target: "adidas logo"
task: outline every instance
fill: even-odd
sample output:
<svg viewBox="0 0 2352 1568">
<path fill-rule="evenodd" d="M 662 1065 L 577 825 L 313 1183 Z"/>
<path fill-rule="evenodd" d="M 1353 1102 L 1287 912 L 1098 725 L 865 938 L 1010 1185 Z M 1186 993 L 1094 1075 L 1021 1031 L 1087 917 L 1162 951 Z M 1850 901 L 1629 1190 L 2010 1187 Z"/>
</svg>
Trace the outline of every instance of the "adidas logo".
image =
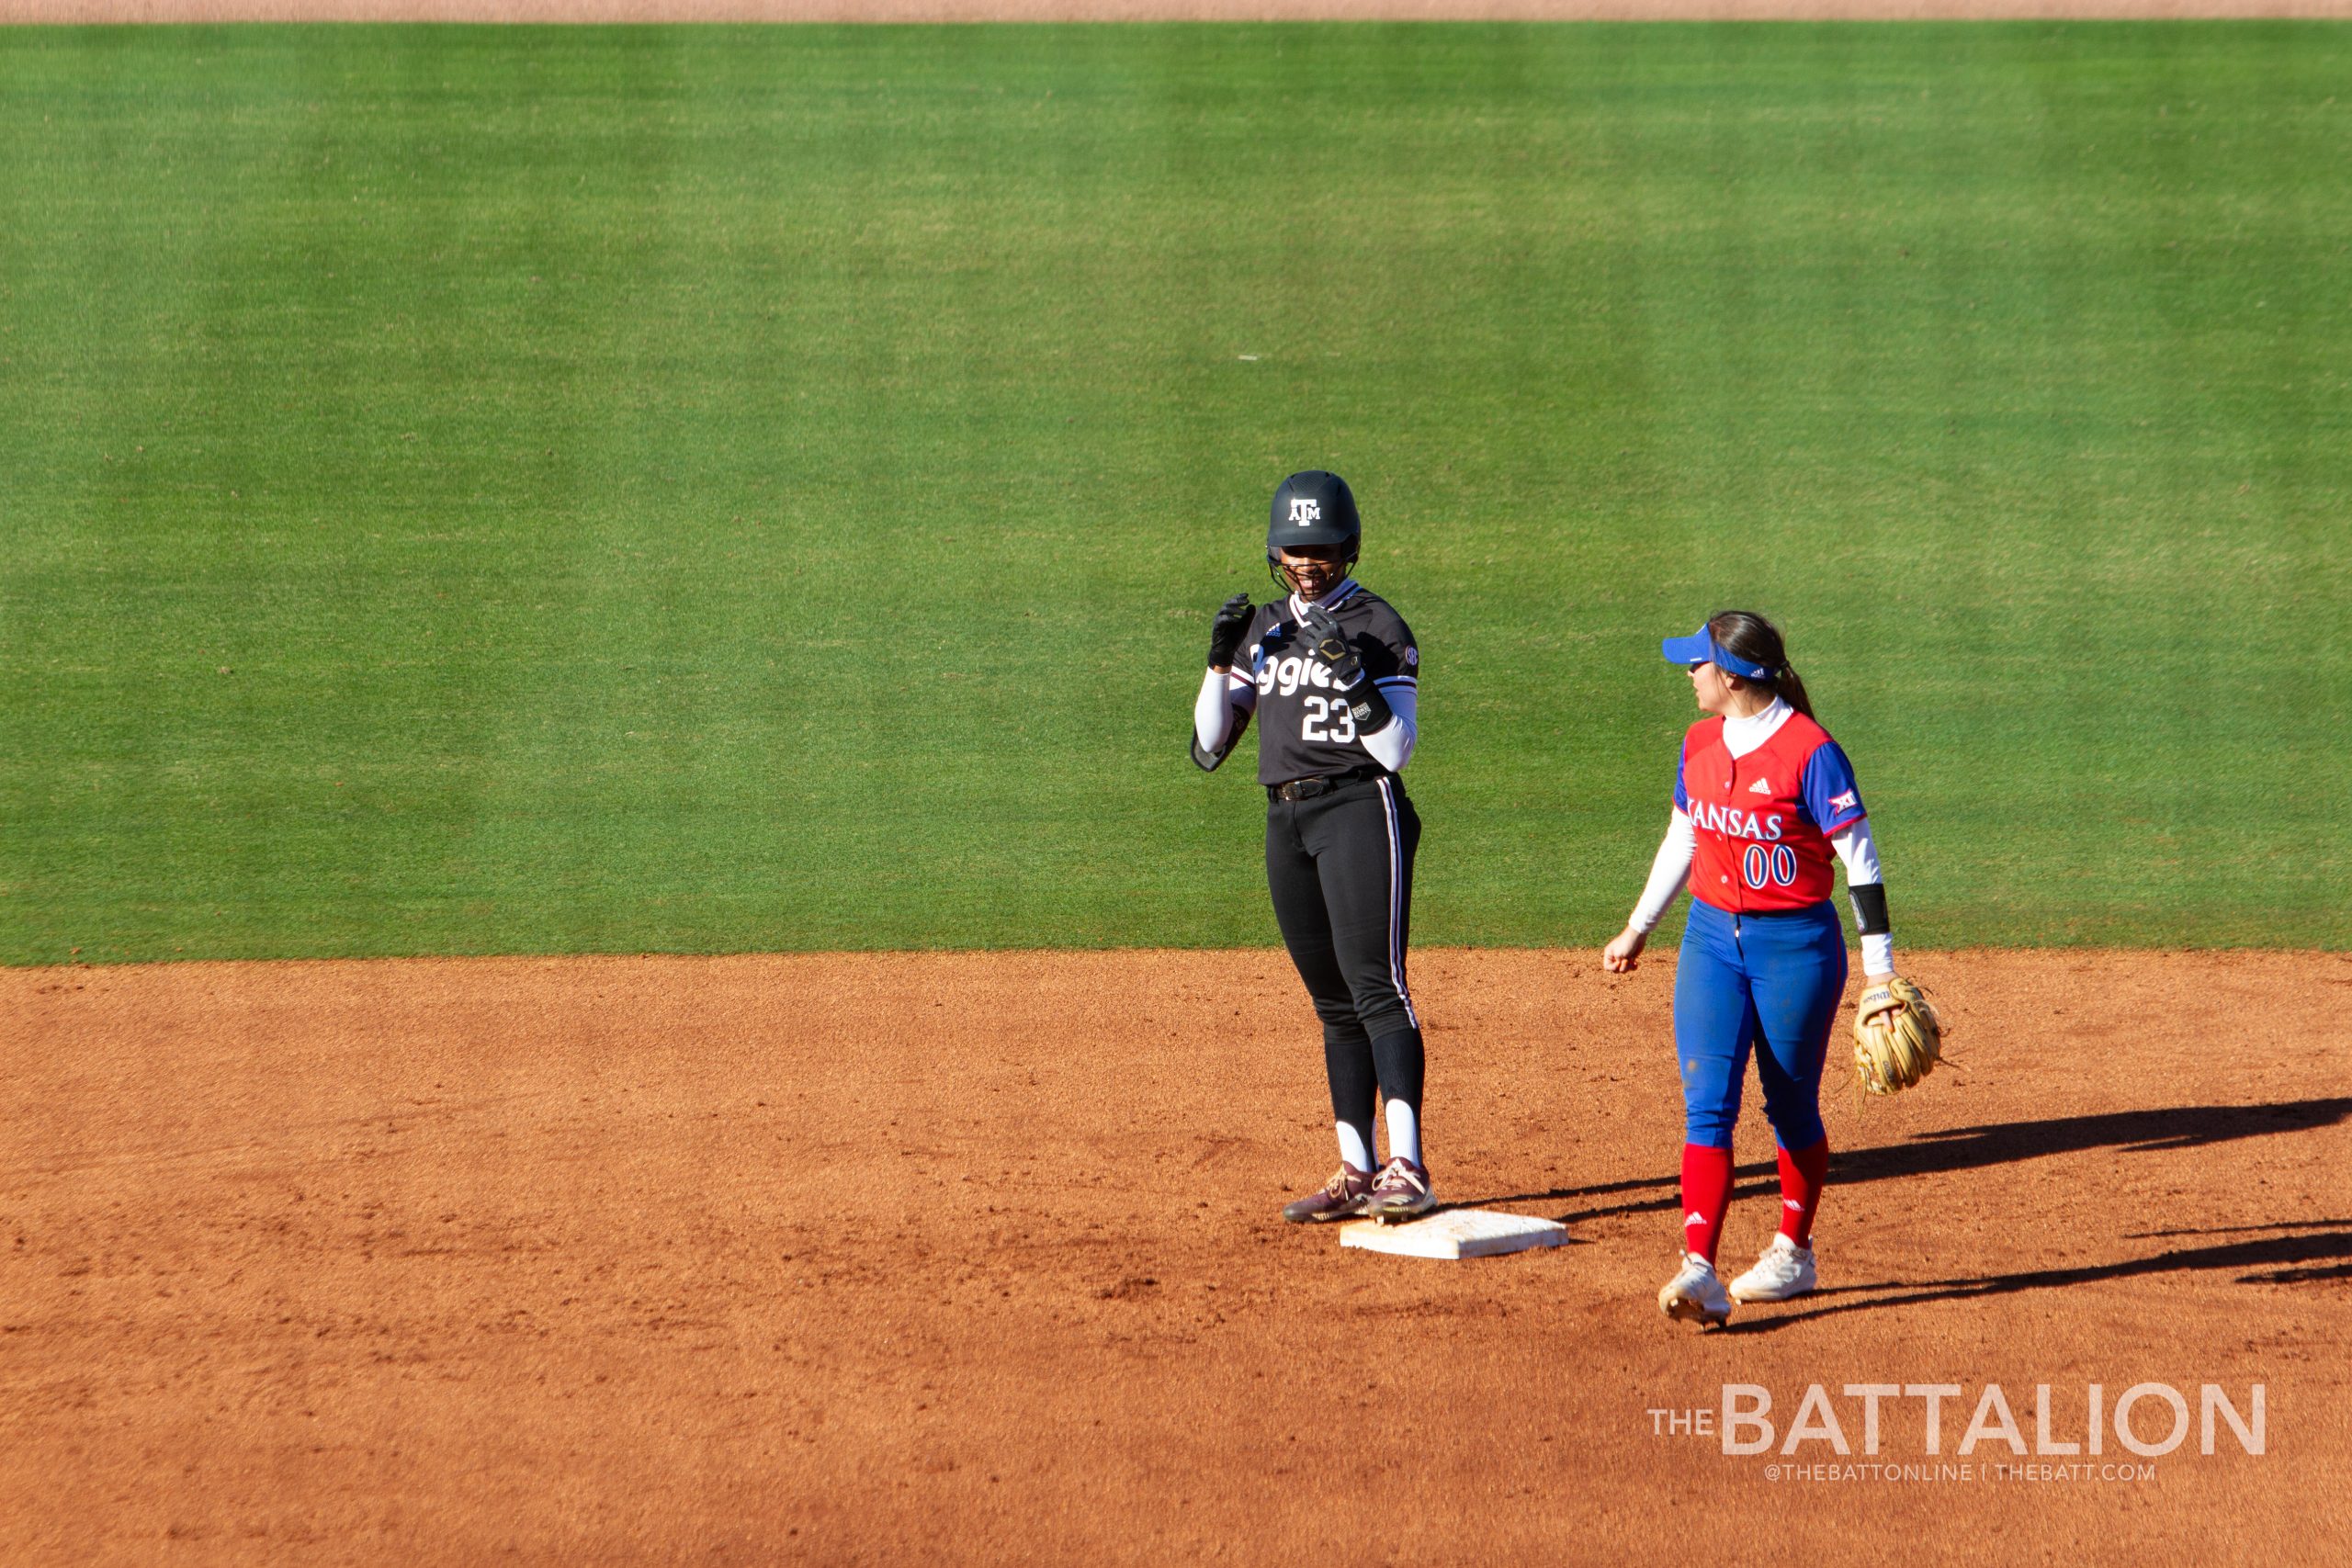
<svg viewBox="0 0 2352 1568">
<path fill-rule="evenodd" d="M 1748 793 L 1770 795 L 1771 792 L 1768 781 L 1759 777 L 1756 782 L 1749 786 Z"/>
<path fill-rule="evenodd" d="M 1706 1222 L 1704 1216 L 1698 1213 L 1692 1212 L 1686 1214 L 1684 1222 L 1686 1228 L 1692 1225 L 1703 1225 Z"/>
<path fill-rule="evenodd" d="M 1790 1199 L 1782 1199 L 1782 1205 L 1784 1209 L 1792 1212 L 1802 1213 L 1804 1206 L 1800 1201 Z"/>
</svg>

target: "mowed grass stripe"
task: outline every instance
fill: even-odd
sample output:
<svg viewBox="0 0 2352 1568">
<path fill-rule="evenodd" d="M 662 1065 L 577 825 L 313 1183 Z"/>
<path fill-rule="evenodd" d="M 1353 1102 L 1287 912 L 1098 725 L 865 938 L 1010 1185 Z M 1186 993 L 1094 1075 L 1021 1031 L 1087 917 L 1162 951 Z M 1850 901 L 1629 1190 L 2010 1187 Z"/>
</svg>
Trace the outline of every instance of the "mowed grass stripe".
<svg viewBox="0 0 2352 1568">
<path fill-rule="evenodd" d="M 1428 822 L 1415 937 L 1442 943 L 1597 943 L 1621 922 L 1656 842 L 1688 697 L 1655 644 L 1729 603 L 1774 613 L 1873 805 L 1905 942 L 2344 945 L 2347 935 L 2347 436 L 2352 30 L 2324 25 L 6 29 L 0 43 L 0 959 L 1268 942 L 1254 788 L 1182 760 L 1208 608 L 1264 579 L 1255 553 L 1265 493 L 1292 467 L 1329 465 L 1355 480 L 1371 531 L 1363 577 L 1407 611 L 1429 657 L 1423 749 L 1408 775 Z"/>
</svg>

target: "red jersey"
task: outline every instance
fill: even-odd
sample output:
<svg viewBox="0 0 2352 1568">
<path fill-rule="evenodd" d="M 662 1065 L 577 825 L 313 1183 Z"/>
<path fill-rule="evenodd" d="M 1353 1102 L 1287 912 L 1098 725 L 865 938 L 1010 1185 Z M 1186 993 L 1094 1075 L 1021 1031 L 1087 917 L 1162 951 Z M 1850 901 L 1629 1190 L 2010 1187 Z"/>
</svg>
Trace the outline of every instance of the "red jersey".
<svg viewBox="0 0 2352 1568">
<path fill-rule="evenodd" d="M 1675 806 L 1690 817 L 1697 845 L 1689 885 L 1693 897 L 1731 913 L 1804 908 L 1830 897 L 1835 876 L 1831 837 L 1865 815 L 1850 765 L 1838 747 L 1816 722 L 1793 711 L 1758 748 L 1735 760 L 1723 740 L 1724 719 L 1713 716 L 1690 726 L 1683 744 L 1675 793 Z"/>
</svg>

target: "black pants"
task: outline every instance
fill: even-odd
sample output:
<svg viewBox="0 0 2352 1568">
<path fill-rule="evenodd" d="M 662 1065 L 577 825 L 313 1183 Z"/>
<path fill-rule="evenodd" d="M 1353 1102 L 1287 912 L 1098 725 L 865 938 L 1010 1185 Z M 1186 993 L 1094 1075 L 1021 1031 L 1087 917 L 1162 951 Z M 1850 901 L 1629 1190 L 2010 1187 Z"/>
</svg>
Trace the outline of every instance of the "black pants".
<svg viewBox="0 0 2352 1568">
<path fill-rule="evenodd" d="M 1370 1135 L 1374 1089 L 1419 1111 L 1424 1053 L 1406 976 L 1412 870 L 1420 831 L 1419 818 L 1394 775 L 1344 783 L 1331 793 L 1301 802 L 1271 801 L 1265 850 L 1270 893 L 1282 936 L 1322 1023 L 1336 1118 Z"/>
</svg>

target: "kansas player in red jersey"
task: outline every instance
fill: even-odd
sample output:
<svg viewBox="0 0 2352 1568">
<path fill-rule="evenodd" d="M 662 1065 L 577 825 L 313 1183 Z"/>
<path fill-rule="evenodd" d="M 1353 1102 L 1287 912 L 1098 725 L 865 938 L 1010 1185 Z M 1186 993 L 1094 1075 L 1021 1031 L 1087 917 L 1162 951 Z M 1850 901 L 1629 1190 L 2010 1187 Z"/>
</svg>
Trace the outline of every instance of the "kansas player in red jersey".
<svg viewBox="0 0 2352 1568">
<path fill-rule="evenodd" d="M 1781 1301 L 1813 1291 L 1817 1277 L 1811 1232 L 1827 1173 L 1828 1146 L 1817 1103 L 1829 1035 L 1849 973 L 1845 940 L 1831 897 L 1836 861 L 1844 863 L 1868 975 L 1874 980 L 1894 973 L 1883 881 L 1858 785 L 1844 752 L 1815 720 L 1777 626 L 1749 611 L 1715 614 L 1694 635 L 1663 641 L 1666 660 L 1687 667 L 1703 718 L 1683 739 L 1668 830 L 1628 927 L 1603 950 L 1604 968 L 1630 973 L 1666 908 L 1687 883 L 1693 897 L 1675 977 L 1674 1026 L 1687 1111 L 1681 1183 L 1684 1231 L 1681 1266 L 1658 1296 L 1667 1315 L 1706 1325 L 1726 1322 L 1734 1301 Z M 1782 1202 L 1781 1228 L 1755 1266 L 1724 1287 L 1713 1264 L 1733 1182 L 1732 1137 L 1751 1049 L 1776 1139 Z"/>
</svg>

